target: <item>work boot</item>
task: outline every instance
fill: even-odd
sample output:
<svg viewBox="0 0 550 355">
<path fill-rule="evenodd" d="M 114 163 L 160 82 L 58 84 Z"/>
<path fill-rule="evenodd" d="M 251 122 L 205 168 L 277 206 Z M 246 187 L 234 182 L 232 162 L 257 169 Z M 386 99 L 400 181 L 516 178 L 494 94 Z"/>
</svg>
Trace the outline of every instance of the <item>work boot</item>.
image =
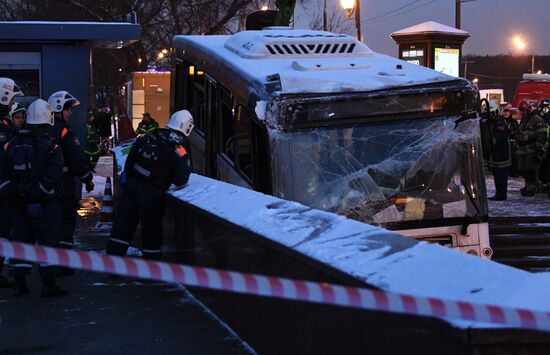
<svg viewBox="0 0 550 355">
<path fill-rule="evenodd" d="M 48 278 L 43 278 L 42 283 L 42 287 L 41 296 L 44 297 L 58 297 L 68 295 L 68 291 L 62 288 L 57 284 L 55 283 L 55 279 L 52 277 L 46 277 Z"/>
<path fill-rule="evenodd" d="M 488 200 L 497 201 L 502 201 L 508 199 L 504 196 L 495 195 L 490 197 L 489 196 Z"/>
<path fill-rule="evenodd" d="M 23 275 L 17 275 L 19 276 L 15 276 L 15 284 L 12 292 L 14 297 L 20 297 L 29 294 L 29 289 L 26 283 L 26 277 Z"/>
<path fill-rule="evenodd" d="M 14 282 L 13 282 L 7 277 L 3 275 L 0 275 L 0 288 L 14 287 L 12 286 L 14 286 Z"/>
</svg>

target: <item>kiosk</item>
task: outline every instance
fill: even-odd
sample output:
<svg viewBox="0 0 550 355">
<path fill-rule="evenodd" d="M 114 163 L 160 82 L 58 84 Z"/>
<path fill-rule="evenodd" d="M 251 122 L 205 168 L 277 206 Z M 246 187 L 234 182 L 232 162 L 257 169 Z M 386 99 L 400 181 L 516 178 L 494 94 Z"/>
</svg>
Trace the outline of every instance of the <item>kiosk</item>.
<svg viewBox="0 0 550 355">
<path fill-rule="evenodd" d="M 447 26 L 433 21 L 429 21 L 414 26 L 397 31 L 392 33 L 391 36 L 398 45 L 399 51 L 399 58 L 408 62 L 428 67 L 444 73 L 450 75 L 458 77 L 464 75 L 460 65 L 462 54 L 462 45 L 470 35 L 466 31 Z"/>
</svg>

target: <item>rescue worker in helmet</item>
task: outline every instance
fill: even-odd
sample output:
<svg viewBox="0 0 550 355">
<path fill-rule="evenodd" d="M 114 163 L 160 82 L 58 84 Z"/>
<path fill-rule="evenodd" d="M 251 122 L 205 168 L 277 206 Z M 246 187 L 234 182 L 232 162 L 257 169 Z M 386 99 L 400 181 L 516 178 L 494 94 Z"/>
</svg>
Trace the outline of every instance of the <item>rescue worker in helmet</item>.
<svg viewBox="0 0 550 355">
<path fill-rule="evenodd" d="M 23 96 L 22 92 L 13 80 L 9 78 L 0 77 L 0 149 L 11 139 L 12 133 L 12 128 L 8 117 L 11 108 L 14 102 L 14 97 L 19 96 Z M 12 220 L 10 210 L 11 201 L 6 198 L 0 198 L 0 239 L 10 239 L 12 224 Z M 13 285 L 2 273 L 4 262 L 4 258 L 0 256 L 0 287 L 10 287 Z M 0 171 L 0 175 L 5 172 Z"/>
<path fill-rule="evenodd" d="M 502 116 L 508 125 L 509 138 L 510 142 L 511 153 L 511 157 L 510 176 L 515 177 L 519 177 L 518 169 L 517 165 L 516 144 L 516 137 L 519 127 L 519 123 L 514 119 L 512 114 L 513 110 L 513 105 L 509 104 L 502 110 Z"/>
<path fill-rule="evenodd" d="M 495 195 L 489 198 L 489 200 L 501 201 L 507 199 L 507 191 L 509 171 L 511 164 L 511 155 L 509 129 L 508 124 L 503 116 L 498 114 L 498 105 L 492 101 L 490 103 L 490 112 L 488 124 L 490 132 L 491 146 L 490 154 L 485 162 L 487 166 L 492 170 L 494 178 L 495 190 Z"/>
<path fill-rule="evenodd" d="M 544 121 L 536 112 L 530 103 L 526 101 L 523 101 L 517 106 L 522 116 L 519 126 L 519 131 L 516 140 L 517 145 L 518 165 L 519 172 L 525 178 L 525 186 L 521 191 L 522 196 L 533 196 L 538 192 L 540 183 L 539 176 L 540 165 L 545 156 L 545 152 L 547 139 L 547 130 Z"/>
<path fill-rule="evenodd" d="M 550 98 L 546 98 L 541 101 L 539 105 L 539 115 L 544 121 L 547 127 L 547 138 L 546 155 L 544 159 L 541 164 L 540 171 L 540 178 L 545 192 L 549 193 L 550 197 L 550 155 L 548 151 L 548 140 L 550 136 L 550 132 L 548 132 L 550 129 Z"/>
<path fill-rule="evenodd" d="M 59 227 L 61 223 L 61 212 L 58 198 L 63 171 L 63 162 L 61 150 L 50 135 L 51 128 L 54 124 L 54 120 L 50 106 L 45 100 L 38 99 L 29 106 L 28 112 L 27 127 L 23 129 L 5 145 L 0 156 L 0 171 L 8 173 L 0 176 L 1 193 L 5 193 L 13 202 L 13 239 L 19 242 L 49 246 L 57 246 Z M 67 295 L 67 291 L 61 288 L 55 281 L 59 270 L 55 265 L 39 264 L 38 269 L 42 279 L 42 297 L 51 297 Z M 10 273 L 15 279 L 15 285 L 13 291 L 14 296 L 22 296 L 29 293 L 29 289 L 26 283 L 26 276 L 31 273 L 33 265 L 30 261 L 10 259 Z"/>
<path fill-rule="evenodd" d="M 143 118 L 142 120 L 139 124 L 136 130 L 136 133 L 139 134 L 151 133 L 159 127 L 158 123 L 152 118 L 149 112 L 146 112 L 142 114 Z"/>
<path fill-rule="evenodd" d="M 116 215 L 109 242 L 107 246 L 107 254 L 120 255 L 125 255 L 129 246 L 138 223 L 141 219 L 142 235 L 142 256 L 147 259 L 159 260 L 162 255 L 161 249 L 162 241 L 162 221 L 165 205 L 165 193 L 171 184 L 182 186 L 187 183 L 191 171 L 190 158 L 184 147 L 184 140 L 191 132 L 194 126 L 191 114 L 185 110 L 176 112 L 172 115 L 166 127 L 138 137 L 131 149 L 127 158 L 121 182 L 121 191 Z"/>
<path fill-rule="evenodd" d="M 24 127 L 26 123 L 26 121 L 27 109 L 22 105 L 18 103 L 14 103 L 8 116 L 12 126 L 12 130 L 16 131 Z"/>
<path fill-rule="evenodd" d="M 77 188 L 81 189 L 78 180 L 84 183 L 87 191 L 92 191 L 94 186 L 92 173 L 88 162 L 85 157 L 83 149 L 79 140 L 68 123 L 72 113 L 72 107 L 78 106 L 81 103 L 67 91 L 57 91 L 50 96 L 48 101 L 54 113 L 55 123 L 51 130 L 51 134 L 61 148 L 63 156 L 63 193 L 61 205 L 62 213 L 62 223 L 59 238 L 59 246 L 65 248 L 72 248 L 73 244 L 73 235 L 76 223 L 78 204 L 80 193 Z"/>
</svg>

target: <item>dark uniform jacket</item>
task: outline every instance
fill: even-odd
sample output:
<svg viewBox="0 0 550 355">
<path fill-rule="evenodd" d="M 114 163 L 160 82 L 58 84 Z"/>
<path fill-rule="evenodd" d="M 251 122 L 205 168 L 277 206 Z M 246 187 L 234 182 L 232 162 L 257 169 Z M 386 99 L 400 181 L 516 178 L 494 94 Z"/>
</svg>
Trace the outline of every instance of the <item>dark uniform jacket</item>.
<svg viewBox="0 0 550 355">
<path fill-rule="evenodd" d="M 543 119 L 534 112 L 526 115 L 521 121 L 519 125 L 519 131 L 517 135 L 516 142 L 518 147 L 517 152 L 518 155 L 531 155 L 539 157 L 539 161 L 544 157 L 547 138 L 547 129 Z"/>
<path fill-rule="evenodd" d="M 50 135 L 50 127 L 41 125 L 32 125 L 25 129 L 20 129 L 18 135 L 5 144 L 0 153 L 0 194 L 5 194 L 21 198 L 26 197 L 35 201 L 44 201 L 59 194 L 63 168 L 63 161 L 61 149 Z M 37 156 L 44 161 L 42 173 L 37 184 L 28 191 L 18 191 L 15 187 L 9 164 L 9 156 L 11 149 L 17 145 L 18 141 L 26 138 L 31 136 L 36 144 L 35 149 L 42 147 L 42 151 L 38 151 Z"/>
<path fill-rule="evenodd" d="M 500 168 L 509 167 L 511 164 L 511 159 L 510 138 L 508 122 L 501 116 L 497 116 L 490 120 L 489 123 L 491 134 L 491 142 L 492 148 L 488 158 L 486 161 L 486 165 L 491 168 Z"/>
<path fill-rule="evenodd" d="M 138 134 L 143 134 L 150 133 L 156 130 L 159 126 L 157 122 L 152 118 L 151 117 L 148 123 L 147 123 L 143 120 L 140 122 L 136 130 L 137 135 Z"/>
<path fill-rule="evenodd" d="M 55 123 L 51 131 L 51 135 L 62 149 L 64 165 L 63 170 L 64 173 L 76 176 L 84 183 L 87 183 L 93 179 L 88 160 L 85 157 L 84 152 L 79 140 L 75 135 L 71 127 L 66 124 L 64 120 L 56 118 Z"/>
<path fill-rule="evenodd" d="M 12 135 L 12 126 L 10 122 L 7 118 L 5 118 L 0 121 L 0 145 L 2 146 L 11 139 Z"/>
<path fill-rule="evenodd" d="M 100 153 L 99 144 L 99 139 L 96 127 L 95 126 L 92 122 L 87 122 L 86 125 L 86 136 L 85 138 L 86 142 L 84 152 L 89 155 L 96 155 Z"/>
<path fill-rule="evenodd" d="M 128 176 L 136 178 L 140 180 L 149 182 L 165 190 L 172 184 L 179 186 L 186 184 L 189 178 L 191 171 L 190 157 L 184 147 L 184 136 L 179 132 L 169 129 L 161 128 L 150 134 L 138 137 L 131 149 L 125 164 L 125 172 Z M 160 142 L 160 157 L 157 163 L 157 166 L 147 167 L 140 166 L 140 149 L 145 145 L 148 140 L 148 135 L 154 135 L 157 142 Z"/>
</svg>

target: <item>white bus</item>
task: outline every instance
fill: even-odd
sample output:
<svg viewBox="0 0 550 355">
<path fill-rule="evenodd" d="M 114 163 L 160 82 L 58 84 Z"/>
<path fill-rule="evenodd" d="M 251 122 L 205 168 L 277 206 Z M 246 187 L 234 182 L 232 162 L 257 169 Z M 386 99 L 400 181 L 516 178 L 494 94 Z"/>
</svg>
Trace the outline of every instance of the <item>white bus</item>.
<svg viewBox="0 0 550 355">
<path fill-rule="evenodd" d="M 470 82 L 373 52 L 369 47 L 349 36 L 318 31 L 269 28 L 261 31 L 245 31 L 225 36 L 174 36 L 172 47 L 176 54 L 176 69 L 172 77 L 171 110 L 189 109 L 193 114 L 196 127 L 189 140 L 194 172 L 393 230 L 407 236 L 438 243 L 486 258 L 491 257 L 487 223 L 488 211 L 479 137 L 478 91 Z"/>
</svg>

